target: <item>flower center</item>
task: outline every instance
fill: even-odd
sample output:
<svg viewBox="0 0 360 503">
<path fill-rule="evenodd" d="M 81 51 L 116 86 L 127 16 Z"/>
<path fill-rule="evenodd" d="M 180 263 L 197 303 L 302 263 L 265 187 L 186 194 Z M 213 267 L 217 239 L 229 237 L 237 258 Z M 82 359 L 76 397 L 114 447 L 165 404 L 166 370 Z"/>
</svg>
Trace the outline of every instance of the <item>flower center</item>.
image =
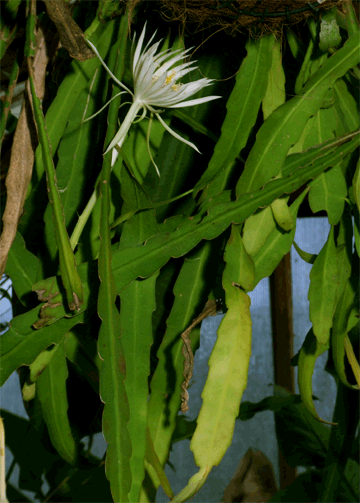
<svg viewBox="0 0 360 503">
<path fill-rule="evenodd" d="M 169 84 L 172 81 L 176 74 L 175 72 L 172 73 L 167 75 L 166 82 L 165 80 L 165 85 Z"/>
</svg>

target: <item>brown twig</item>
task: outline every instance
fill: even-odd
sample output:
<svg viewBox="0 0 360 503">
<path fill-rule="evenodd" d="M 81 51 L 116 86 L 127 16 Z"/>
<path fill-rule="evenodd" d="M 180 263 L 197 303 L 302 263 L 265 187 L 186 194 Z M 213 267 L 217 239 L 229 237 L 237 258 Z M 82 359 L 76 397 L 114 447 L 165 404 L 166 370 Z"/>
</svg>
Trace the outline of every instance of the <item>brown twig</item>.
<svg viewBox="0 0 360 503">
<path fill-rule="evenodd" d="M 184 380 L 181 386 L 182 390 L 181 395 L 181 412 L 185 413 L 189 410 L 188 403 L 189 395 L 187 389 L 191 378 L 193 374 L 194 361 L 194 357 L 191 346 L 191 341 L 189 335 L 193 328 L 204 320 L 207 316 L 214 316 L 217 314 L 218 304 L 216 300 L 212 299 L 213 300 L 208 300 L 201 314 L 196 318 L 193 321 L 190 325 L 181 335 L 184 344 L 183 346 L 182 353 L 184 357 L 184 370 L 183 374 Z"/>
</svg>

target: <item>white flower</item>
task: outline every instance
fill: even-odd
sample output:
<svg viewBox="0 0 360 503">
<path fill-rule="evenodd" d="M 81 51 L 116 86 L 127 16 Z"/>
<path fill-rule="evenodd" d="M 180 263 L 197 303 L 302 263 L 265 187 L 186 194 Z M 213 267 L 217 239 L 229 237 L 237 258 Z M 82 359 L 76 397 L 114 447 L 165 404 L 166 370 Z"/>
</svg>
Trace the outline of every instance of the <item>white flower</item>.
<svg viewBox="0 0 360 503">
<path fill-rule="evenodd" d="M 179 64 L 192 48 L 185 50 L 172 51 L 169 49 L 156 54 L 161 41 L 149 46 L 155 36 L 156 31 L 142 51 L 146 28 L 146 22 L 135 48 L 135 36 L 132 45 L 132 69 L 134 85 L 134 92 L 130 91 L 124 84 L 119 81 L 106 65 L 95 47 L 91 42 L 87 41 L 98 57 L 108 73 L 124 90 L 132 95 L 133 101 L 129 110 L 119 130 L 105 152 L 106 153 L 113 148 L 112 166 L 118 155 L 115 146 L 121 147 L 131 125 L 142 108 L 142 115 L 140 120 L 144 118 L 148 110 L 157 117 L 163 125 L 174 137 L 187 144 L 199 152 L 196 146 L 179 135 L 166 124 L 160 116 L 161 108 L 177 108 L 195 105 L 216 99 L 221 96 L 211 96 L 185 101 L 200 90 L 212 83 L 213 79 L 203 78 L 193 82 L 184 84 L 178 83 L 179 79 L 196 68 L 189 62 Z M 160 174 L 151 156 L 149 144 L 148 148 L 151 159 L 159 175 Z"/>
</svg>

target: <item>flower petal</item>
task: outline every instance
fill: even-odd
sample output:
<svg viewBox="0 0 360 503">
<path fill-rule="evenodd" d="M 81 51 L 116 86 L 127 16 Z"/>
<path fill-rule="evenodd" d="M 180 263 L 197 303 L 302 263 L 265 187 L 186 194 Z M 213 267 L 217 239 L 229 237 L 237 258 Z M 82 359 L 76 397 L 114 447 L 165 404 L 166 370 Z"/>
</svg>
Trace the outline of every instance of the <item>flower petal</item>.
<svg viewBox="0 0 360 503">
<path fill-rule="evenodd" d="M 143 42 L 145 36 L 146 26 L 146 21 L 144 25 L 144 26 L 135 50 L 133 61 L 133 74 L 135 74 L 135 69 L 140 55 Z"/>
<path fill-rule="evenodd" d="M 182 60 L 184 57 L 187 51 L 183 51 L 182 53 L 173 57 L 168 61 L 162 64 L 160 68 L 158 69 L 156 73 L 159 74 L 160 74 L 166 71 L 172 67 L 176 62 Z"/>
<path fill-rule="evenodd" d="M 192 100 L 188 101 L 184 101 L 180 103 L 172 105 L 167 105 L 168 108 L 179 108 L 184 107 L 197 105 L 198 104 L 207 102 L 215 99 L 222 98 L 222 96 L 209 96 L 207 97 L 199 98 Z"/>
<path fill-rule="evenodd" d="M 162 124 L 167 131 L 171 134 L 177 139 L 182 142 L 185 143 L 193 148 L 199 153 L 201 154 L 201 153 L 196 146 L 196 145 L 183 138 L 174 131 L 166 124 L 158 113 L 155 113 L 156 116 Z"/>
<path fill-rule="evenodd" d="M 154 56 L 154 63 L 156 63 L 159 67 L 160 65 L 160 63 L 165 60 L 172 55 L 173 55 L 181 51 L 182 51 L 182 49 L 178 49 L 174 51 L 170 50 L 172 49 L 170 48 L 166 50 L 161 52 L 156 56 Z"/>
<path fill-rule="evenodd" d="M 86 42 L 88 43 L 95 53 L 104 67 L 105 69 L 117 84 L 119 85 L 133 96 L 133 93 L 123 84 L 118 80 L 105 63 L 101 57 L 95 46 L 89 40 L 85 38 Z"/>
</svg>

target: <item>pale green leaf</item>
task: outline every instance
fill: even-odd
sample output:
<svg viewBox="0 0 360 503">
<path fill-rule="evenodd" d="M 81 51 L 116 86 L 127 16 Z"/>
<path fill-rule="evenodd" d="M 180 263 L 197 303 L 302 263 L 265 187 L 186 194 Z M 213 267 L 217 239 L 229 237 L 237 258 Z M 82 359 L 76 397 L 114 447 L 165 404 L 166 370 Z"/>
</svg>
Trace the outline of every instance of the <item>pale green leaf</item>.
<svg viewBox="0 0 360 503">
<path fill-rule="evenodd" d="M 270 205 L 261 209 L 246 219 L 243 231 L 243 243 L 250 256 L 255 255 L 261 248 L 264 244 L 268 236 L 275 227 L 275 223 Z"/>
<path fill-rule="evenodd" d="M 219 464 L 231 442 L 242 395 L 247 385 L 248 368 L 251 354 L 251 325 L 250 306 L 251 302 L 249 296 L 237 286 L 241 277 L 239 256 L 240 252 L 239 241 L 230 237 L 225 249 L 225 259 L 226 265 L 223 275 L 223 286 L 226 296 L 226 305 L 228 309 L 219 327 L 216 342 L 209 360 L 209 371 L 202 395 L 203 402 L 197 421 L 197 426 L 191 441 L 190 448 L 194 454 L 195 462 L 200 468 L 209 470 Z"/>
<path fill-rule="evenodd" d="M 252 291 L 255 286 L 255 265 L 252 259 L 246 250 L 243 244 L 240 232 L 239 226 L 232 225 L 231 235 L 229 239 L 229 245 L 233 240 L 233 248 L 239 253 L 236 259 L 240 261 L 239 262 L 240 275 L 238 279 L 238 285 L 246 291 L 244 292 Z M 235 256 L 230 259 L 235 260 Z"/>
<path fill-rule="evenodd" d="M 319 42 L 319 47 L 321 51 L 325 52 L 341 44 L 341 40 L 340 30 L 336 18 L 336 9 L 334 8 L 329 10 L 322 13 L 320 25 Z"/>
<path fill-rule="evenodd" d="M 227 294 L 226 301 L 228 310 L 224 317 L 218 330 L 217 339 L 209 361 L 209 371 L 202 395 L 203 403 L 197 421 L 197 427 L 192 438 L 190 448 L 194 454 L 196 464 L 200 467 L 209 469 L 219 464 L 231 443 L 235 424 L 235 420 L 238 414 L 241 398 L 247 384 L 248 368 L 251 352 L 251 332 L 250 297 L 237 287 L 230 284 L 226 292 Z M 229 288 L 234 290 L 229 296 Z"/>
<path fill-rule="evenodd" d="M 281 44 L 280 39 L 275 42 L 272 51 L 272 62 L 268 77 L 267 89 L 262 103 L 262 107 L 264 118 L 264 120 L 277 108 L 284 103 L 286 99 L 285 88 L 285 73 L 282 65 Z"/>
<path fill-rule="evenodd" d="M 286 231 L 289 231 L 293 229 L 295 225 L 294 221 L 287 203 L 288 198 L 278 198 L 271 204 L 271 208 L 274 218 L 276 222 L 280 227 Z"/>
<path fill-rule="evenodd" d="M 310 319 L 313 325 L 313 332 L 319 343 L 323 345 L 328 343 L 336 305 L 336 295 L 338 283 L 337 252 L 334 239 L 334 227 L 332 225 L 327 241 L 320 252 L 315 261 L 310 272 L 310 285 L 308 294 L 308 298 L 310 303 L 309 313 Z"/>
</svg>

